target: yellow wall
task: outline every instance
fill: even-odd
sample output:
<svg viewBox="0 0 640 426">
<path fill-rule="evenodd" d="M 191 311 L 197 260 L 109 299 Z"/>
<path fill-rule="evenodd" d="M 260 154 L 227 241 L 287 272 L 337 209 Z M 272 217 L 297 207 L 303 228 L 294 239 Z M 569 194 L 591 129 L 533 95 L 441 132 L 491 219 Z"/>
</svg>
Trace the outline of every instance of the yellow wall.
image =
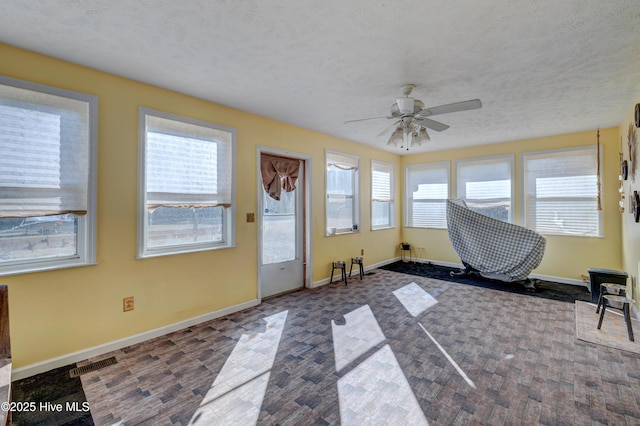
<svg viewBox="0 0 640 426">
<path fill-rule="evenodd" d="M 18 368 L 110 342 L 252 300 L 257 299 L 257 223 L 246 223 L 246 213 L 257 213 L 257 188 L 256 159 L 258 145 L 312 156 L 313 281 L 320 281 L 329 277 L 331 261 L 359 255 L 361 247 L 365 249 L 366 264 L 378 263 L 396 257 L 395 243 L 400 240 L 400 226 L 389 230 L 370 232 L 370 159 L 394 163 L 399 170 L 399 156 L 299 128 L 180 94 L 0 44 L 0 74 L 29 81 L 98 96 L 99 100 L 97 266 L 85 267 L 1 277 L 0 281 L 10 286 L 11 333 L 14 367 Z M 138 106 L 142 106 L 237 128 L 237 248 L 136 260 Z M 325 148 L 359 156 L 361 163 L 361 233 L 331 237 L 324 237 L 324 162 Z M 122 298 L 135 296 L 135 311 L 122 313 Z M 396 215 L 400 218 L 400 202 Z"/>
<path fill-rule="evenodd" d="M 542 264 L 532 273 L 580 281 L 582 274 L 587 274 L 587 269 L 593 267 L 619 269 L 621 264 L 620 215 L 617 210 L 618 160 L 618 130 L 614 128 L 600 130 L 600 140 L 603 152 L 603 178 L 602 182 L 604 225 L 604 238 L 593 238 L 562 236 L 548 236 L 546 249 Z M 455 196 L 455 176 L 454 161 L 462 159 L 514 154 L 515 197 L 513 203 L 515 223 L 520 223 L 521 200 L 522 196 L 521 181 L 520 154 L 525 152 L 591 145 L 596 143 L 596 130 L 592 131 L 488 145 L 455 150 L 443 151 L 403 157 L 402 166 L 432 162 L 451 161 L 451 195 Z M 452 247 L 446 230 L 408 228 L 404 228 L 402 239 L 426 248 L 425 257 L 434 260 L 460 264 L 460 259 Z"/>
<path fill-rule="evenodd" d="M 636 223 L 632 214 L 631 199 L 634 190 L 640 192 L 640 167 L 636 165 L 635 169 L 635 180 L 630 170 L 633 165 L 630 161 L 629 134 L 629 128 L 630 124 L 635 123 L 634 114 L 634 105 L 640 102 L 640 96 L 638 96 L 627 112 L 619 127 L 619 135 L 618 144 L 623 154 L 623 158 L 629 162 L 630 168 L 629 176 L 627 180 L 623 182 L 625 197 L 625 211 L 621 214 L 622 220 L 622 269 L 628 273 L 630 278 L 628 282 L 633 287 L 632 294 L 637 307 L 640 307 L 640 283 L 638 277 L 640 277 L 640 223 Z M 640 130 L 634 126 L 632 128 L 635 132 L 637 145 L 640 144 Z M 636 164 L 640 159 L 640 151 L 636 145 Z"/>
</svg>

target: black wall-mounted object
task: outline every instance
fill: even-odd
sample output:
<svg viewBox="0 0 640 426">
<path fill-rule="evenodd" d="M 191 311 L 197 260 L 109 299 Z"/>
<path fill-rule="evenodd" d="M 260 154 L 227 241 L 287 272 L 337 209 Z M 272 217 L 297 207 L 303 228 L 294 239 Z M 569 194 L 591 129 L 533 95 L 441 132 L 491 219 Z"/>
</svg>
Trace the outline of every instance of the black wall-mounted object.
<svg viewBox="0 0 640 426">
<path fill-rule="evenodd" d="M 628 178 L 628 164 L 627 160 L 623 160 L 621 163 L 621 174 L 622 180 L 627 180 Z"/>
<path fill-rule="evenodd" d="M 634 191 L 632 198 L 632 211 L 634 218 L 635 222 L 639 222 L 640 220 L 640 197 L 638 193 L 638 191 Z"/>
<path fill-rule="evenodd" d="M 640 127 L 640 103 L 635 105 L 635 123 L 636 127 Z"/>
</svg>

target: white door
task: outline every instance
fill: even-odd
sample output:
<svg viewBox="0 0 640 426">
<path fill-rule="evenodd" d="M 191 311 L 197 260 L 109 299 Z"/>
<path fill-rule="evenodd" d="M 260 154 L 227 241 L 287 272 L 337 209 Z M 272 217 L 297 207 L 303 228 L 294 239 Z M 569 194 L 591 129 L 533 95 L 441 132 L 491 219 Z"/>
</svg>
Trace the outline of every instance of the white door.
<svg viewBox="0 0 640 426">
<path fill-rule="evenodd" d="M 300 171 L 295 191 L 287 192 L 282 190 L 279 201 L 272 199 L 264 189 L 261 190 L 259 224 L 261 224 L 260 247 L 259 251 L 261 296 L 266 297 L 301 288 L 304 286 L 305 271 L 304 266 L 304 203 L 304 161 L 300 160 Z"/>
</svg>

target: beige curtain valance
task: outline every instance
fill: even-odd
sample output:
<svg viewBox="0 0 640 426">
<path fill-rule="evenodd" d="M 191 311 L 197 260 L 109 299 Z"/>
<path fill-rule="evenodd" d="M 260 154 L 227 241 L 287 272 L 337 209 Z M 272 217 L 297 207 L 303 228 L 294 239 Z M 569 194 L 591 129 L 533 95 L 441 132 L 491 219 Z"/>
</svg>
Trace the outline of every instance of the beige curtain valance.
<svg viewBox="0 0 640 426">
<path fill-rule="evenodd" d="M 285 192 L 290 192 L 296 189 L 296 185 L 300 168 L 300 160 L 280 157 L 265 154 L 261 154 L 261 173 L 264 190 L 268 193 L 271 198 L 279 201 L 281 190 L 285 190 Z"/>
</svg>

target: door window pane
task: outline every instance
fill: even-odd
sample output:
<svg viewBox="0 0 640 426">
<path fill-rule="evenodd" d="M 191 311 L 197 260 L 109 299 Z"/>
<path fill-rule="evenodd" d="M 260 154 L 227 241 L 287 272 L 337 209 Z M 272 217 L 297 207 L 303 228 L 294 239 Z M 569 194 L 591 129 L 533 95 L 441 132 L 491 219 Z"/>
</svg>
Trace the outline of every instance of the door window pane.
<svg viewBox="0 0 640 426">
<path fill-rule="evenodd" d="M 296 259 L 296 197 L 297 191 L 290 192 L 282 191 L 280 195 L 280 201 L 274 200 L 263 190 L 263 206 L 264 210 L 263 217 L 262 239 L 263 245 L 262 265 L 288 261 Z"/>
</svg>

